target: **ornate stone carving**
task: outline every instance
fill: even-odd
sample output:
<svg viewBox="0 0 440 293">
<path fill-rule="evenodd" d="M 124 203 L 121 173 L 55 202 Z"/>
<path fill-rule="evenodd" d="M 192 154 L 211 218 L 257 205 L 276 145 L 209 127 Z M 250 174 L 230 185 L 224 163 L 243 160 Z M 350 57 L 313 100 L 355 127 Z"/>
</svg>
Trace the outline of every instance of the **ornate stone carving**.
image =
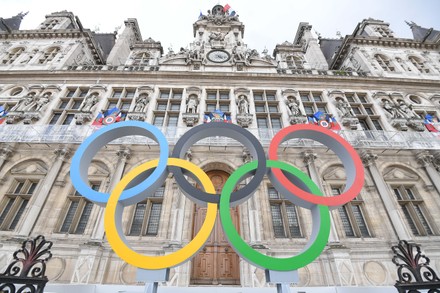
<svg viewBox="0 0 440 293">
<path fill-rule="evenodd" d="M 117 151 L 117 153 L 116 153 L 120 161 L 125 161 L 130 159 L 131 157 L 131 150 L 128 148 L 124 147 Z"/>
<path fill-rule="evenodd" d="M 303 124 L 307 122 L 307 118 L 305 117 L 300 117 L 290 116 L 289 119 L 290 124 L 292 125 L 299 124 Z"/>
<path fill-rule="evenodd" d="M 253 114 L 245 113 L 243 114 L 238 114 L 237 117 L 237 123 L 242 127 L 247 127 L 252 124 L 253 118 Z"/>
<path fill-rule="evenodd" d="M 424 151 L 425 152 L 420 152 L 416 154 L 416 158 L 419 164 L 420 164 L 425 167 L 429 166 L 434 164 L 434 155 L 429 154 L 428 152 Z"/>
<path fill-rule="evenodd" d="M 349 103 L 343 99 L 341 98 L 336 98 L 336 107 L 341 118 L 342 117 L 355 117 L 355 114 L 352 109 Z"/>
<path fill-rule="evenodd" d="M 252 157 L 250 153 L 249 149 L 248 149 L 245 147 L 243 147 L 242 154 L 242 159 L 244 164 L 245 162 L 245 164 L 251 161 L 252 159 Z"/>
<path fill-rule="evenodd" d="M 199 100 L 195 94 L 193 94 L 188 97 L 186 108 L 186 113 L 190 113 L 194 114 L 198 112 L 198 108 Z"/>
<path fill-rule="evenodd" d="M 0 148 L 0 158 L 2 159 L 6 159 L 12 154 L 13 150 L 13 146 L 6 144 L 5 146 L 4 144 L 2 148 Z"/>
<path fill-rule="evenodd" d="M 358 130 L 357 129 L 359 123 L 359 119 L 355 117 L 345 117 L 341 119 L 341 123 L 345 126 L 350 127 L 350 129 L 354 130 Z"/>
<path fill-rule="evenodd" d="M 146 112 L 144 111 L 147 109 L 149 102 L 149 98 L 147 93 L 142 93 L 136 98 L 136 102 L 133 112 L 138 113 Z"/>
<path fill-rule="evenodd" d="M 127 120 L 146 121 L 144 120 L 147 118 L 147 114 L 145 113 L 128 113 L 127 116 Z"/>
<path fill-rule="evenodd" d="M 40 120 L 42 116 L 40 112 L 25 112 L 27 113 L 23 113 L 21 117 L 23 118 L 23 123 L 26 124 L 31 124 L 35 121 L 36 121 Z"/>
<path fill-rule="evenodd" d="M 82 125 L 93 119 L 92 113 L 78 113 L 74 115 L 75 121 L 75 123 L 78 125 Z"/>
<path fill-rule="evenodd" d="M 369 166 L 373 164 L 376 160 L 378 157 L 377 155 L 373 153 L 368 151 L 364 151 L 363 153 L 362 151 L 360 158 L 361 156 L 362 161 L 365 166 Z"/>
<path fill-rule="evenodd" d="M 199 114 L 195 113 L 183 113 L 182 116 L 183 121 L 185 122 L 187 126 L 191 127 L 198 123 L 199 119 Z"/>
<path fill-rule="evenodd" d="M 425 131 L 424 120 L 422 119 L 415 118 L 413 119 L 409 119 L 407 125 L 416 130 L 421 132 Z"/>
<path fill-rule="evenodd" d="M 78 109 L 78 111 L 83 112 L 91 112 L 93 107 L 97 104 L 98 100 L 98 95 L 95 91 L 94 93 L 92 93 L 85 98 L 82 103 Z"/>
<path fill-rule="evenodd" d="M 302 153 L 303 157 L 303 161 L 308 165 L 309 165 L 314 162 L 317 157 L 317 154 L 310 150 Z"/>
<path fill-rule="evenodd" d="M 407 121 L 406 119 L 399 118 L 395 118 L 391 120 L 391 125 L 401 131 L 406 131 L 408 130 Z"/>
</svg>

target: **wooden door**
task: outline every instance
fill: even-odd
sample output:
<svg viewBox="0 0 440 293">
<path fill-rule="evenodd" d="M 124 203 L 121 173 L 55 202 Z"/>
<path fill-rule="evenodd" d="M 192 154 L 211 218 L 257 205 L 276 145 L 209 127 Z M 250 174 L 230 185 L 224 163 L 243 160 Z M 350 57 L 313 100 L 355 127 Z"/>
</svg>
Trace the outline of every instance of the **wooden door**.
<svg viewBox="0 0 440 293">
<path fill-rule="evenodd" d="M 217 221 L 209 239 L 206 243 L 204 248 L 193 258 L 192 263 L 191 284 L 206 285 L 240 285 L 239 264 L 239 257 L 231 247 L 228 242 L 226 237 L 223 232 L 218 215 L 217 216 Z M 216 170 L 207 172 L 207 173 L 219 194 L 229 175 L 225 171 Z M 204 220 L 206 213 L 206 209 L 196 205 L 194 215 L 193 236 L 198 232 Z M 231 214 L 235 225 L 238 230 L 239 217 L 238 207 L 231 208 Z"/>
</svg>

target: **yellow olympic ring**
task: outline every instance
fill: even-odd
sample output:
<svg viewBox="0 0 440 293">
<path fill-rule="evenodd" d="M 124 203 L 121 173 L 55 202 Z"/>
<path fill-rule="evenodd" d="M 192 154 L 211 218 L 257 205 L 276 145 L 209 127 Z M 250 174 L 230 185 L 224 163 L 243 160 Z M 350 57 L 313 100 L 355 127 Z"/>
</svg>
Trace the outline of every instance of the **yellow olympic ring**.
<svg viewBox="0 0 440 293">
<path fill-rule="evenodd" d="M 124 241 L 125 237 L 122 230 L 121 221 L 116 223 L 117 218 L 121 219 L 124 206 L 119 201 L 120 195 L 128 184 L 141 173 L 157 166 L 159 160 L 157 159 L 145 163 L 135 168 L 122 178 L 116 186 L 110 196 L 105 211 L 105 215 L 104 222 L 108 240 L 113 249 L 118 256 L 128 263 L 139 268 L 154 270 L 173 267 L 178 265 L 190 259 L 196 253 L 200 250 L 209 237 L 214 227 L 217 214 L 217 204 L 213 203 L 208 203 L 207 208 L 207 212 L 204 223 L 196 236 L 185 246 L 179 250 L 170 254 L 161 256 L 148 256 L 138 253 L 130 248 Z M 179 167 L 183 168 L 193 173 L 200 182 L 206 192 L 216 194 L 215 189 L 211 181 L 206 173 L 196 165 L 186 160 L 175 158 L 168 158 L 168 165 Z"/>
</svg>

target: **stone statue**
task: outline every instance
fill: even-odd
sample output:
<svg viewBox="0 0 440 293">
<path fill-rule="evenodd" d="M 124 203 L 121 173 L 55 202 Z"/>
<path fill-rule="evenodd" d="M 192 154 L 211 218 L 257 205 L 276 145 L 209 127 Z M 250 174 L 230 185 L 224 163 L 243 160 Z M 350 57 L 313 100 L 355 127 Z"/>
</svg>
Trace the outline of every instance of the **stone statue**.
<svg viewBox="0 0 440 293">
<path fill-rule="evenodd" d="M 78 109 L 79 111 L 84 112 L 90 112 L 92 108 L 98 101 L 98 99 L 96 93 L 93 93 L 85 98 L 82 103 Z"/>
<path fill-rule="evenodd" d="M 249 114 L 249 104 L 247 100 L 246 96 L 242 95 L 240 95 L 238 101 L 238 110 L 239 114 Z"/>
<path fill-rule="evenodd" d="M 186 113 L 197 113 L 198 100 L 197 99 L 195 95 L 191 95 L 188 100 L 186 109 Z"/>
<path fill-rule="evenodd" d="M 209 36 L 209 41 L 211 44 L 211 41 L 223 41 L 225 36 L 220 30 L 219 28 L 217 32 L 211 32 Z"/>
<path fill-rule="evenodd" d="M 36 96 L 35 92 L 29 92 L 26 97 L 18 102 L 15 106 L 11 108 L 10 112 L 17 111 L 28 111 L 32 109 L 36 104 Z"/>
<path fill-rule="evenodd" d="M 35 111 L 39 111 L 41 110 L 49 103 L 51 94 L 50 92 L 45 92 L 42 97 L 38 98 L 37 102 L 36 103 L 36 107 Z"/>
<path fill-rule="evenodd" d="M 299 106 L 299 104 L 297 100 L 293 97 L 291 96 L 287 99 L 286 103 L 288 106 L 289 114 L 292 116 L 298 117 L 299 116 L 303 116 L 303 114 Z"/>
<path fill-rule="evenodd" d="M 134 112 L 144 112 L 149 102 L 148 95 L 144 93 L 140 95 L 136 98 L 136 103 L 134 108 Z"/>
<path fill-rule="evenodd" d="M 245 61 L 245 54 L 242 49 L 241 47 L 235 46 L 234 47 L 232 50 L 232 53 L 234 61 Z"/>
<path fill-rule="evenodd" d="M 397 112 L 397 110 L 393 104 L 388 100 L 387 99 L 383 99 L 382 101 L 383 103 L 382 107 L 391 115 L 391 118 L 400 118 Z"/>
<path fill-rule="evenodd" d="M 416 114 L 413 110 L 408 107 L 408 106 L 404 101 L 400 100 L 399 103 L 398 107 L 396 109 L 397 114 L 403 118 L 411 119 L 412 118 L 420 118 L 420 116 Z"/>
<path fill-rule="evenodd" d="M 350 106 L 350 104 L 349 103 L 344 101 L 343 99 L 339 98 L 337 101 L 336 106 L 341 117 L 354 117 L 355 115 L 355 114 Z"/>
</svg>

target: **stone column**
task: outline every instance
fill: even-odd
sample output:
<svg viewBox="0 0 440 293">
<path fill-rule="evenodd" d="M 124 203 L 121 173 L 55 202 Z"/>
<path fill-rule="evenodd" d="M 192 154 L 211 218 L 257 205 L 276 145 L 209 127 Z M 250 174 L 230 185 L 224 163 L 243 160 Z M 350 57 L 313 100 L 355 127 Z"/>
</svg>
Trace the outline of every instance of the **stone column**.
<svg viewBox="0 0 440 293">
<path fill-rule="evenodd" d="M 416 157 L 419 163 L 420 164 L 424 167 L 431 181 L 434 185 L 438 193 L 440 194 L 440 176 L 435 167 L 434 166 L 434 156 L 430 154 L 426 151 L 416 153 Z"/>
<path fill-rule="evenodd" d="M 391 193 L 377 167 L 375 162 L 378 156 L 370 152 L 365 151 L 361 155 L 361 157 L 365 167 L 367 168 L 370 173 L 384 205 L 392 225 L 397 235 L 400 240 L 406 240 L 411 239 L 405 225 L 399 214 L 397 204 L 391 199 L 395 196 Z"/>
<path fill-rule="evenodd" d="M 130 149 L 126 148 L 122 148 L 116 153 L 118 157 L 118 161 L 116 165 L 116 168 L 110 180 L 109 186 L 105 192 L 111 192 L 120 180 L 122 176 L 126 162 L 131 157 L 131 153 Z M 104 237 L 105 232 L 104 225 L 104 207 L 99 207 L 99 211 L 98 213 L 97 220 L 92 233 L 91 240 L 96 241 L 101 241 Z"/>
<path fill-rule="evenodd" d="M 5 144 L 0 150 L 0 171 L 3 166 L 3 165 L 11 154 L 12 154 L 13 150 L 13 146 L 8 144 Z"/>
<path fill-rule="evenodd" d="M 306 165 L 311 178 L 316 184 L 322 192 L 324 195 L 325 193 L 321 179 L 316 168 L 315 161 L 317 157 L 317 155 L 311 151 L 306 151 L 302 153 L 304 161 Z M 329 242 L 339 242 L 339 238 L 336 230 L 334 218 L 333 220 L 333 213 L 330 212 L 331 220 L 331 224 L 330 222 L 331 228 L 329 238 Z"/>
<path fill-rule="evenodd" d="M 20 236 L 28 237 L 30 234 L 34 226 L 45 203 L 51 189 L 56 179 L 63 164 L 68 157 L 70 150 L 66 147 L 55 150 L 56 157 L 55 161 L 39 186 L 39 189 L 35 192 L 35 196 L 31 200 L 29 209 L 24 221 L 17 234 Z"/>
</svg>

